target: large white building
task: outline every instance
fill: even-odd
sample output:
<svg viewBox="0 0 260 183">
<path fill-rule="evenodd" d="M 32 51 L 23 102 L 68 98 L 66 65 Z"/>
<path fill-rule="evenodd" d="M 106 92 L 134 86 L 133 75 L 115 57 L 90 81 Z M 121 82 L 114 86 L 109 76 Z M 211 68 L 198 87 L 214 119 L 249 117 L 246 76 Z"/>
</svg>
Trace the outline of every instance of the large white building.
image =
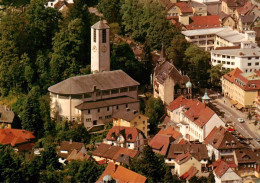
<svg viewBox="0 0 260 183">
<path fill-rule="evenodd" d="M 179 96 L 178 98 L 171 102 L 169 106 L 167 108 L 167 112 L 170 117 L 172 121 L 176 122 L 180 129 L 180 131 L 184 138 L 190 141 L 198 140 L 201 142 L 205 141 L 204 140 L 212 130 L 215 127 L 224 126 L 225 124 L 218 116 L 214 111 L 209 108 L 206 104 L 199 101 L 200 100 L 187 99 L 182 96 Z"/>
<path fill-rule="evenodd" d="M 187 41 L 197 45 L 202 48 L 208 51 L 215 49 L 216 47 L 237 46 L 241 46 L 241 42 L 246 41 L 250 41 L 254 43 L 255 43 L 255 32 L 253 31 L 247 31 L 244 33 L 240 33 L 237 31 L 229 27 L 222 27 L 220 28 L 216 28 L 200 29 L 192 30 L 182 31 L 182 33 L 185 37 Z"/>
<path fill-rule="evenodd" d="M 260 70 L 260 64 L 259 66 L 260 60 L 260 48 L 258 47 L 253 46 L 251 42 L 249 41 L 245 41 L 247 42 L 241 42 L 241 46 L 240 47 L 234 46 L 236 47 L 221 47 L 211 51 L 211 63 L 214 67 L 215 66 L 219 64 L 222 64 L 222 68 L 231 70 L 237 68 L 244 72 L 249 72 L 256 71 Z"/>
</svg>

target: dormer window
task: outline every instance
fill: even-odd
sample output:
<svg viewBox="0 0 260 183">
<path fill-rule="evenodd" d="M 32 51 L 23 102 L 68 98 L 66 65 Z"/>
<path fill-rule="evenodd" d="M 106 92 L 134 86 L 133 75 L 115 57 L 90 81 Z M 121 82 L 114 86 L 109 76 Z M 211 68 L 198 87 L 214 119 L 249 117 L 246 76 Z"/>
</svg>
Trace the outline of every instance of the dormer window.
<svg viewBox="0 0 260 183">
<path fill-rule="evenodd" d="M 129 134 L 128 136 L 128 140 L 132 140 L 132 134 Z"/>
</svg>

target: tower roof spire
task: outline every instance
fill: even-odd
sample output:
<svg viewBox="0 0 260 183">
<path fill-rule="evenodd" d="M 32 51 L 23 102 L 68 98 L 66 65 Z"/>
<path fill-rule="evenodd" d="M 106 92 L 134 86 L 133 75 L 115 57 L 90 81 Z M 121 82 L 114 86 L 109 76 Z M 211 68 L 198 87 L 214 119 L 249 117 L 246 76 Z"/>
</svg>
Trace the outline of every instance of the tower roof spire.
<svg viewBox="0 0 260 183">
<path fill-rule="evenodd" d="M 166 55 L 164 49 L 164 45 L 162 42 L 162 47 L 159 59 L 159 60 L 157 61 L 162 62 L 166 60 Z"/>
</svg>

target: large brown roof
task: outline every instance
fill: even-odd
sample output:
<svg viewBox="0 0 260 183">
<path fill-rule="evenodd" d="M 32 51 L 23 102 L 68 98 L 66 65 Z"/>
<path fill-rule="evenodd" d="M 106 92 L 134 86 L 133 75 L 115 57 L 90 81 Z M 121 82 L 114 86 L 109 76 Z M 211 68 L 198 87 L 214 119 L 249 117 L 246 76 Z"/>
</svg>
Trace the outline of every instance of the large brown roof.
<svg viewBox="0 0 260 183">
<path fill-rule="evenodd" d="M 108 144 L 101 143 L 98 147 L 92 154 L 92 155 L 101 157 L 110 159 L 114 159 L 113 158 L 120 149 L 122 147 L 117 146 L 113 146 Z"/>
<path fill-rule="evenodd" d="M 180 165 L 188 161 L 192 156 L 191 154 L 187 152 L 188 153 L 184 153 L 179 155 L 178 154 L 175 160 L 176 163 Z"/>
<path fill-rule="evenodd" d="M 209 159 L 208 152 L 205 144 L 171 144 L 171 145 L 168 152 L 167 157 L 169 159 L 174 159 L 180 154 L 184 154 L 182 153 L 188 152 L 195 158 L 199 161 L 202 160 Z"/>
<path fill-rule="evenodd" d="M 215 172 L 217 176 L 221 178 L 226 172 L 230 167 L 229 166 L 226 162 L 223 161 L 222 160 L 214 170 L 214 172 Z"/>
<path fill-rule="evenodd" d="M 207 137 L 205 138 L 204 142 L 211 145 L 216 149 L 239 149 L 244 148 L 244 144 L 243 146 L 231 133 L 227 131 L 224 127 L 220 126 L 221 127 L 214 127 Z"/>
<path fill-rule="evenodd" d="M 137 111 L 135 110 L 130 110 L 126 108 L 121 110 L 120 110 L 114 113 L 112 117 L 114 118 L 118 118 L 128 121 L 128 122 L 132 120 L 139 115 L 141 114 Z"/>
<path fill-rule="evenodd" d="M 145 183 L 147 178 L 137 173 L 130 170 L 119 165 L 117 165 L 112 162 L 110 162 L 106 168 L 105 170 L 100 177 L 96 182 L 97 183 L 103 182 L 103 177 L 107 175 L 110 175 L 115 181 L 116 179 L 118 183 Z"/>
<path fill-rule="evenodd" d="M 259 157 L 256 156 L 256 153 L 249 149 L 243 149 L 239 150 L 235 150 L 235 156 L 237 160 L 238 164 L 243 163 L 255 163 L 257 162 Z"/>
<path fill-rule="evenodd" d="M 156 134 L 150 142 L 149 144 L 154 150 L 158 151 L 158 153 L 162 155 L 166 155 L 170 145 L 170 143 L 174 141 L 175 140 L 171 135 L 157 134 Z"/>
<path fill-rule="evenodd" d="M 95 87 L 99 90 L 107 90 L 132 86 L 136 86 L 140 84 L 139 83 L 133 79 L 131 77 L 121 70 L 117 70 L 113 71 L 110 71 L 93 74 L 79 76 L 71 77 L 52 86 L 48 88 L 49 91 L 53 93 L 61 94 L 65 94 L 69 95 L 74 94 L 82 94 L 86 93 L 93 92 Z"/>
<path fill-rule="evenodd" d="M 82 148 L 83 147 L 85 146 L 84 143 L 78 142 L 62 141 L 60 144 L 58 155 L 59 156 L 63 158 L 67 158 L 70 153 L 75 149 L 75 150 L 80 151 Z M 68 151 L 68 153 L 67 154 L 59 152 L 61 151 Z"/>
<path fill-rule="evenodd" d="M 113 106 L 125 104 L 134 103 L 139 102 L 139 100 L 126 96 L 121 96 L 119 97 L 110 98 L 106 99 L 103 99 L 95 101 L 87 101 L 82 103 L 77 106 L 74 107 L 78 109 L 80 110 L 83 110 L 99 108 L 111 106 Z"/>
<path fill-rule="evenodd" d="M 241 7 L 245 5 L 248 0 L 224 0 L 222 1 L 226 2 L 227 6 L 230 7 Z"/>
</svg>

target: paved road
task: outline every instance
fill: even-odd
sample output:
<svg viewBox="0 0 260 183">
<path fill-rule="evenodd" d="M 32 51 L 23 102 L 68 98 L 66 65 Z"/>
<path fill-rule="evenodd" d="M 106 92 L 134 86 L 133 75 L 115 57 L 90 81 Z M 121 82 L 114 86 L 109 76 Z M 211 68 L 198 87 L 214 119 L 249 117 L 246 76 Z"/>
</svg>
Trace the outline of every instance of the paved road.
<svg viewBox="0 0 260 183">
<path fill-rule="evenodd" d="M 251 131 L 251 130 L 248 126 L 249 120 L 246 119 L 247 116 L 248 115 L 237 110 L 233 107 L 231 109 L 231 105 L 227 100 L 226 98 L 225 103 L 224 105 L 224 99 L 220 98 L 218 99 L 213 100 L 213 102 L 220 110 L 225 112 L 225 116 L 224 120 L 227 121 L 232 121 L 236 130 L 245 137 L 248 138 L 253 138 L 253 140 L 250 141 L 253 146 L 256 147 L 260 147 L 260 145 L 255 139 L 260 137 L 259 135 Z M 239 123 L 237 119 L 237 118 L 241 118 L 245 119 L 245 123 Z"/>
</svg>

